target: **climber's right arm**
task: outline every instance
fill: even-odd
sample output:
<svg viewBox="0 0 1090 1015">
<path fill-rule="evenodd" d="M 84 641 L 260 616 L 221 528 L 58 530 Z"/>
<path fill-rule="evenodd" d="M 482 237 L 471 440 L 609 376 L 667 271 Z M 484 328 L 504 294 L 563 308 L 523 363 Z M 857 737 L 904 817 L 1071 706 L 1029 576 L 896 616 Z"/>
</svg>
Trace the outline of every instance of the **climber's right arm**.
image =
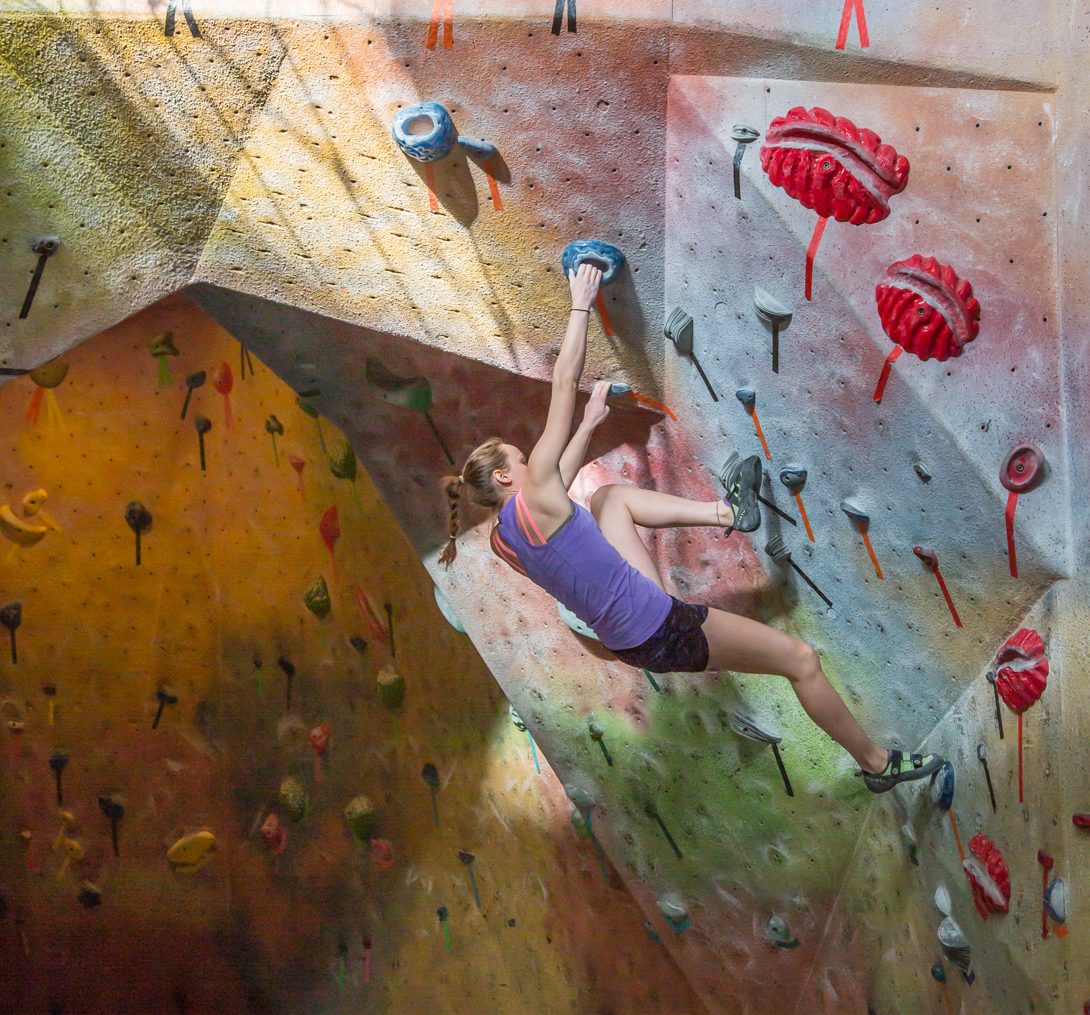
<svg viewBox="0 0 1090 1015">
<path fill-rule="evenodd" d="M 545 428 L 528 459 L 528 467 L 531 482 L 540 487 L 557 476 L 561 457 L 570 439 L 579 380 L 584 366 L 589 313 L 600 284 L 601 270 L 585 262 L 569 278 L 572 295 L 572 308 L 567 329 L 553 372 L 551 401 Z"/>
</svg>

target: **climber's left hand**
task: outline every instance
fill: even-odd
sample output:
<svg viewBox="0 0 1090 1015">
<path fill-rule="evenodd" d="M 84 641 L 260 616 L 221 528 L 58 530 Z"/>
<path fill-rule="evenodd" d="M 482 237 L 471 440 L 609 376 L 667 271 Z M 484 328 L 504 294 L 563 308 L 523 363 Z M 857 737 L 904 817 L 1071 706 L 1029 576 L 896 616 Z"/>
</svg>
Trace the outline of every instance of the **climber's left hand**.
<svg viewBox="0 0 1090 1015">
<path fill-rule="evenodd" d="M 596 427 L 606 419 L 611 409 L 606 403 L 606 399 L 609 393 L 611 382 L 607 380 L 601 380 L 596 382 L 584 412 L 583 425 L 592 429 Z"/>
</svg>

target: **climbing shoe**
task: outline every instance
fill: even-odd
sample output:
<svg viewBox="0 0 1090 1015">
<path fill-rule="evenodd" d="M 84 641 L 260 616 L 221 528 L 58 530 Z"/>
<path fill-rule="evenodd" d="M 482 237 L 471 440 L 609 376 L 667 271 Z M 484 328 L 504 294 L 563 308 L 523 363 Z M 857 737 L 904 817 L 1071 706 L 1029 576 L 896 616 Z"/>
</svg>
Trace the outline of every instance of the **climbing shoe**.
<svg viewBox="0 0 1090 1015">
<path fill-rule="evenodd" d="M 898 750 L 888 750 L 888 764 L 879 774 L 861 770 L 857 774 L 862 776 L 867 787 L 871 792 L 878 793 L 888 792 L 901 782 L 913 781 L 929 777 L 941 768 L 945 760 L 939 755 L 905 754 Z"/>
<path fill-rule="evenodd" d="M 734 516 L 734 523 L 726 531 L 752 532 L 759 528 L 761 520 L 758 498 L 758 493 L 762 479 L 762 461 L 755 455 L 740 461 L 737 456 L 732 456 L 733 462 L 729 463 L 721 478 L 728 493 L 723 499 L 732 509 Z"/>
</svg>

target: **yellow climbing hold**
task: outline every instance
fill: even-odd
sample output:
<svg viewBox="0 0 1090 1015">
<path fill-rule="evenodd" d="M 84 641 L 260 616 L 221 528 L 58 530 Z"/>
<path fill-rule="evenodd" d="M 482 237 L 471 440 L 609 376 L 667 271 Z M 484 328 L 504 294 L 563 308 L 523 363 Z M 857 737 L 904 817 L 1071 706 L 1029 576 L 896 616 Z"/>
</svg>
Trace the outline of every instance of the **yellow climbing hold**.
<svg viewBox="0 0 1090 1015">
<path fill-rule="evenodd" d="M 42 509 L 48 498 L 48 492 L 42 488 L 25 494 L 22 503 L 23 515 L 28 518 L 37 516 L 43 524 L 56 531 L 61 531 L 60 526 Z"/>
<path fill-rule="evenodd" d="M 176 841 L 167 851 L 167 860 L 175 870 L 185 873 L 193 873 L 204 867 L 211 859 L 216 843 L 215 836 L 210 831 L 203 831 L 187 834 Z"/>
<path fill-rule="evenodd" d="M 45 525 L 39 525 L 25 521 L 17 517 L 8 504 L 1 504 L 0 509 L 0 534 L 16 545 L 23 547 L 30 547 L 41 541 L 49 531 L 49 527 Z"/>
</svg>

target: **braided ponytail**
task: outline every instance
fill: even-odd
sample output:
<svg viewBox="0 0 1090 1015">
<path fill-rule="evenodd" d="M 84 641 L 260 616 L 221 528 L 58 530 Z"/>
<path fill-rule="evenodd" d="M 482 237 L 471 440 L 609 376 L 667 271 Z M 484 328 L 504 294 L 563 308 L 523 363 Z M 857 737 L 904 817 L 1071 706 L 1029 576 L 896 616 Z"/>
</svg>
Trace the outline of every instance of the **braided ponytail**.
<svg viewBox="0 0 1090 1015">
<path fill-rule="evenodd" d="M 460 476 L 447 475 L 441 481 L 441 487 L 447 498 L 449 507 L 448 529 L 449 533 L 449 539 L 439 559 L 439 563 L 447 570 L 457 556 L 456 537 L 459 532 L 459 510 L 461 486 L 464 479 Z"/>
<path fill-rule="evenodd" d="M 501 506 L 502 500 L 493 483 L 492 472 L 506 468 L 508 463 L 505 452 L 501 449 L 502 439 L 494 435 L 476 448 L 467 459 L 460 475 L 445 475 L 440 482 L 440 488 L 447 500 L 449 512 L 448 521 L 449 539 L 438 561 L 447 570 L 457 555 L 456 538 L 460 531 L 459 512 L 463 484 L 468 485 L 471 500 L 477 505 L 494 511 Z"/>
</svg>

